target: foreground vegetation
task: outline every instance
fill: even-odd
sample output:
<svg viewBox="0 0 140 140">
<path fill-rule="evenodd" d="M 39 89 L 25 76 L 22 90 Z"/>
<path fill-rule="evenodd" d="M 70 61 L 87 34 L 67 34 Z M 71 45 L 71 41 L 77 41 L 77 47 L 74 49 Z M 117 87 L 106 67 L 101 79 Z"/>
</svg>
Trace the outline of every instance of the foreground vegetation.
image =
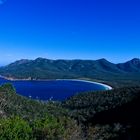
<svg viewBox="0 0 140 140">
<path fill-rule="evenodd" d="M 63 102 L 63 106 L 68 109 L 69 109 L 69 115 L 72 118 L 76 119 L 79 123 L 79 124 L 83 124 L 86 128 L 86 132 L 88 137 L 88 139 L 95 140 L 101 139 L 106 140 L 110 139 L 127 140 L 131 139 L 134 140 L 140 139 L 139 131 L 140 125 L 140 119 L 139 121 L 140 116 L 138 107 L 140 106 L 140 87 L 136 87 L 130 88 L 125 88 L 117 89 L 109 91 L 97 92 L 92 93 L 92 92 L 80 94 L 70 98 L 70 99 Z"/>
<path fill-rule="evenodd" d="M 0 88 L 0 140 L 53 140 L 62 140 L 62 139 L 66 140 L 81 139 L 81 130 L 80 126 L 77 125 L 76 121 L 68 117 L 68 115 L 67 110 L 61 107 L 59 103 L 55 103 L 49 102 L 47 103 L 36 101 L 31 100 L 20 96 L 15 93 L 15 91 L 11 85 L 8 84 L 4 85 Z"/>
<path fill-rule="evenodd" d="M 139 132 L 140 122 L 139 117 L 140 119 L 139 111 L 138 107 L 140 106 L 140 87 L 125 88 L 117 89 L 109 91 L 95 92 L 83 93 L 70 98 L 65 101 L 61 102 L 46 102 L 36 101 L 17 95 L 14 89 L 11 84 L 7 84 L 0 87 L 0 140 L 111 140 L 118 139 L 126 140 L 130 139 L 135 140 L 140 139 Z"/>
</svg>

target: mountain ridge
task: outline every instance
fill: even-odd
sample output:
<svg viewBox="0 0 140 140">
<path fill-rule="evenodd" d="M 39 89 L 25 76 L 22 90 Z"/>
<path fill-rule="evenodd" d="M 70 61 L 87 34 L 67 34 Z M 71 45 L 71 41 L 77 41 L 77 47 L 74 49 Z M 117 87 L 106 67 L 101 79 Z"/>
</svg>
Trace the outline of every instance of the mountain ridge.
<svg viewBox="0 0 140 140">
<path fill-rule="evenodd" d="M 75 61 L 85 61 L 100 62 L 106 62 L 116 65 L 122 64 L 130 62 L 135 63 L 140 63 L 140 58 L 134 58 L 124 62 L 119 63 L 115 63 L 111 62 L 104 58 L 94 60 L 90 59 L 49 59 L 41 57 L 39 57 L 35 59 L 20 59 L 10 63 L 4 66 L 1 66 L 0 68 L 3 67 L 4 67 L 8 66 L 12 64 L 17 64 L 15 63 L 20 64 L 28 62 L 32 62 L 35 61 L 33 62 L 38 61 L 64 61 L 68 62 Z"/>
<path fill-rule="evenodd" d="M 40 58 L 38 58 L 34 60 L 22 59 L 3 67 L 0 67 L 0 75 L 11 78 L 16 79 L 36 79 L 34 80 L 41 79 L 66 79 L 73 78 L 71 79 L 84 78 L 93 79 L 105 81 L 110 81 L 114 80 L 115 82 L 119 82 L 123 80 L 124 82 L 129 80 L 132 81 L 140 81 L 140 60 L 139 58 L 135 58 L 124 63 L 120 63 L 116 64 L 112 63 L 105 59 L 104 58 L 96 60 L 79 60 L 81 59 L 73 60 L 66 60 L 62 59 L 54 60 L 38 57 Z"/>
</svg>

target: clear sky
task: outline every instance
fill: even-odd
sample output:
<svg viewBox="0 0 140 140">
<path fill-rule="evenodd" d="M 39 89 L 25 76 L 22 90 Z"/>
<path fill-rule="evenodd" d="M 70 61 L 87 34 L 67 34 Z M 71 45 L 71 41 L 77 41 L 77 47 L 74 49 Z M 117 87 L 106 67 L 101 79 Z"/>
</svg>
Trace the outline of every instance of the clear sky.
<svg viewBox="0 0 140 140">
<path fill-rule="evenodd" d="M 37 57 L 43 57 L 51 59 L 94 59 L 105 58 L 113 62 L 123 62 L 128 60 L 134 57 L 140 57 L 140 0 L 0 0 L 0 65 L 5 64 L 14 61 L 18 59 L 25 58 L 33 59 Z"/>
</svg>

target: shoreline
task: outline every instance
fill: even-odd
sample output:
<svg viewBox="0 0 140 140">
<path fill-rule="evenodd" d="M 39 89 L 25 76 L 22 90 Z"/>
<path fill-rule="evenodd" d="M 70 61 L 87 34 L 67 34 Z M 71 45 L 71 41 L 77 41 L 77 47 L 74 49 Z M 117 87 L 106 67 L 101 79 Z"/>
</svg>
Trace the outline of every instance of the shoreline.
<svg viewBox="0 0 140 140">
<path fill-rule="evenodd" d="M 3 78 L 10 81 L 51 81 L 56 80 L 54 81 L 63 80 L 77 81 L 85 82 L 90 83 L 96 84 L 101 86 L 105 87 L 105 90 L 111 90 L 114 88 L 109 85 L 102 83 L 88 80 L 76 79 L 29 79 L 31 78 L 25 79 L 15 79 L 11 77 L 8 77 L 10 78 L 0 75 L 0 78 Z"/>
<path fill-rule="evenodd" d="M 110 86 L 106 84 L 98 82 L 91 81 L 87 80 L 73 79 L 55 79 L 58 80 L 64 80 L 77 81 L 85 82 L 90 83 L 96 84 L 102 86 L 103 86 L 107 89 L 105 90 L 110 90 L 114 89 Z"/>
<path fill-rule="evenodd" d="M 6 79 L 5 80 L 9 80 L 9 81 L 33 81 L 34 80 L 35 81 L 35 79 L 32 80 L 33 79 L 27 78 L 27 79 L 16 79 L 16 78 L 12 78 L 12 77 L 5 77 L 5 76 L 0 75 L 0 78 Z M 36 81 L 37 81 L 37 80 Z"/>
</svg>

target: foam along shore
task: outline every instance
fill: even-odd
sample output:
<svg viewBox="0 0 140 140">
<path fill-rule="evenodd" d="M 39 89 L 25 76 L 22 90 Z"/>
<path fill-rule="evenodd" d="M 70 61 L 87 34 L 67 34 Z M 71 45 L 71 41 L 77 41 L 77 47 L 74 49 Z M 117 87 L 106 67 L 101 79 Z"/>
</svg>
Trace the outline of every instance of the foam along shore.
<svg viewBox="0 0 140 140">
<path fill-rule="evenodd" d="M 58 80 L 64 80 L 77 81 L 85 82 L 90 83 L 96 84 L 101 86 L 105 87 L 106 90 L 112 90 L 113 88 L 111 86 L 101 83 L 87 80 L 83 80 L 75 79 L 55 79 Z"/>
</svg>

